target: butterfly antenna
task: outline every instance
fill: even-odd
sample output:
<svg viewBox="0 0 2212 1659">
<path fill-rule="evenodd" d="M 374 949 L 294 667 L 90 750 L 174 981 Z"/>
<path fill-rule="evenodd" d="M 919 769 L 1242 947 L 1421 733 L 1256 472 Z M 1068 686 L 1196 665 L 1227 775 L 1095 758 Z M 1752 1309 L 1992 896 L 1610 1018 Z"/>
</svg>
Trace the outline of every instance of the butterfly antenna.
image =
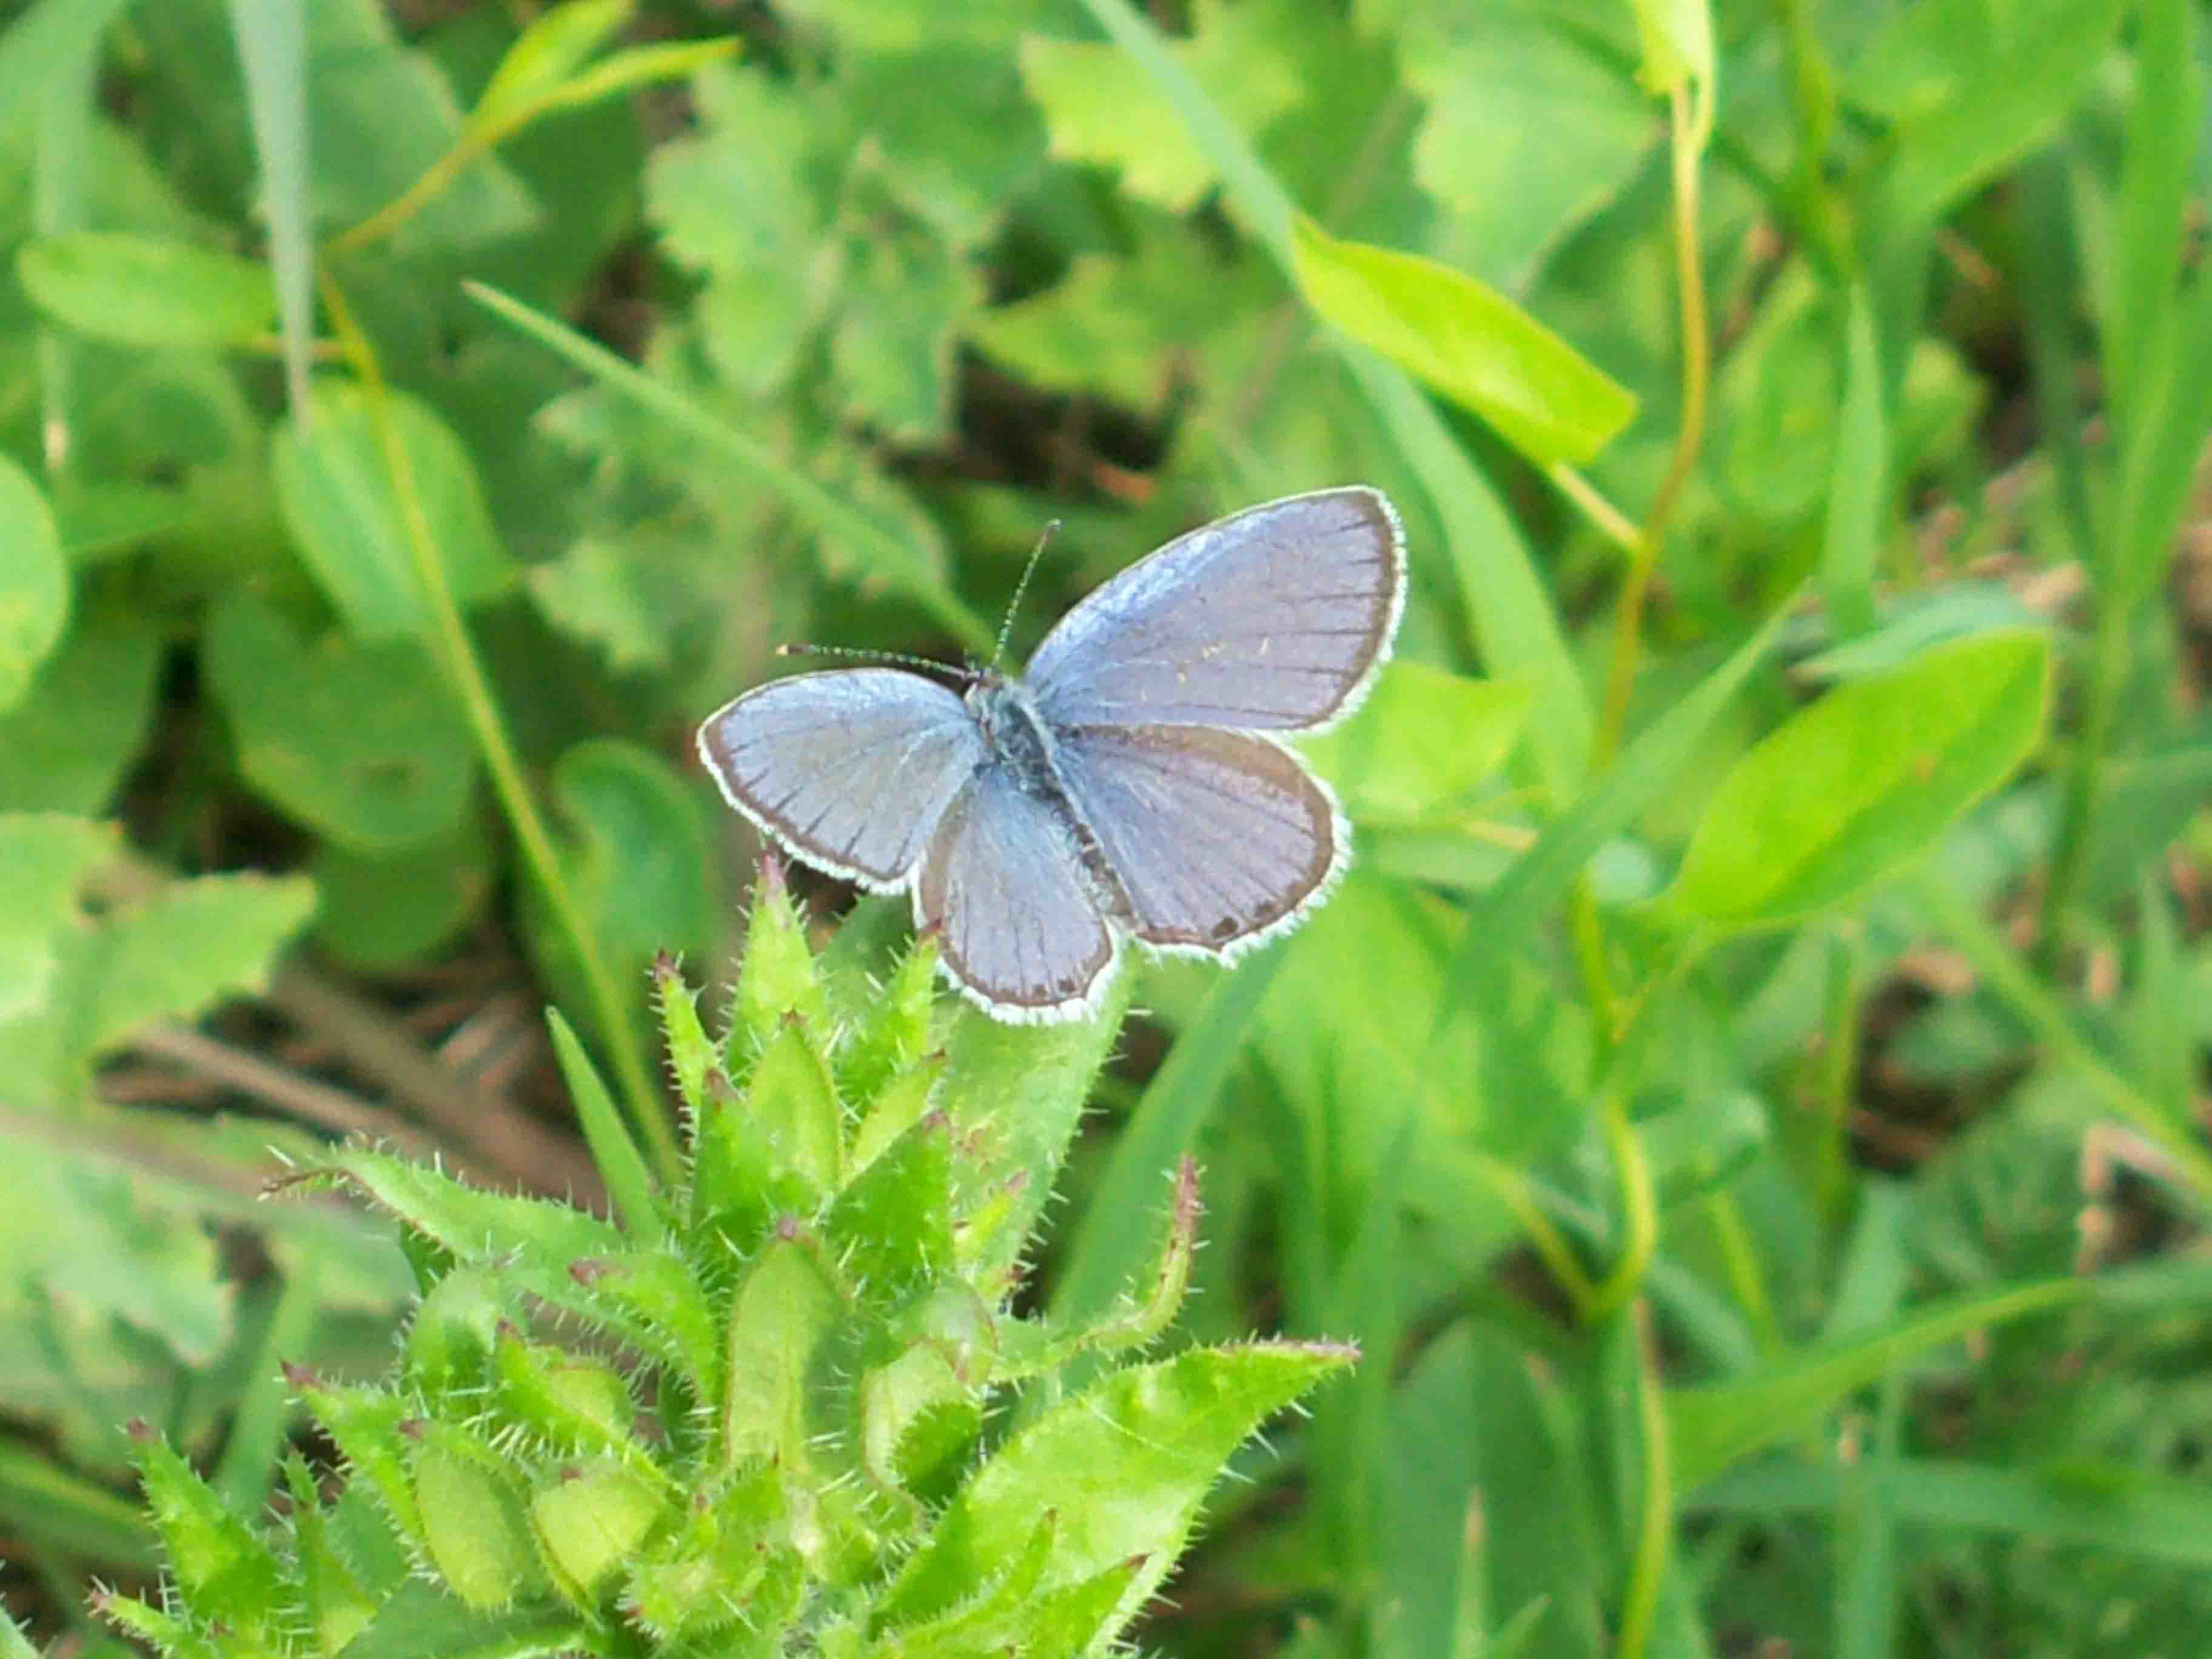
<svg viewBox="0 0 2212 1659">
<path fill-rule="evenodd" d="M 977 678 L 977 672 L 973 668 L 948 664 L 912 654 L 890 651 L 802 642 L 786 642 L 775 647 L 774 654 L 780 656 L 817 655 L 909 667 L 925 672 L 953 676 L 964 681 Z"/>
<path fill-rule="evenodd" d="M 1000 630 L 992 662 L 994 670 L 1000 665 L 1020 604 L 1033 574 L 1050 539 L 1061 528 L 1061 520 L 1054 518 L 1045 525 L 1020 577 Z"/>
</svg>

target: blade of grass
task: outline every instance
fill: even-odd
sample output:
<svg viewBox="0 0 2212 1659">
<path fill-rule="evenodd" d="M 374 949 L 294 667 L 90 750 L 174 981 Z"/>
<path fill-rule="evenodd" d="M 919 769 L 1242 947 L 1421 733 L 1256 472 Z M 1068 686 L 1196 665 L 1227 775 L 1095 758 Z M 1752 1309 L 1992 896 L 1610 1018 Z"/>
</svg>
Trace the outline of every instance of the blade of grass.
<svg viewBox="0 0 2212 1659">
<path fill-rule="evenodd" d="M 967 647 L 987 659 L 993 653 L 997 631 L 939 580 L 919 553 L 838 499 L 832 492 L 701 407 L 696 402 L 577 332 L 489 285 L 470 281 L 462 285 L 471 298 L 581 369 L 734 460 L 765 486 L 777 493 L 811 528 L 848 544 L 879 574 L 902 590 Z"/>
<path fill-rule="evenodd" d="M 307 411 L 308 376 L 313 351 L 313 246 L 307 191 L 310 132 L 307 107 L 304 9 L 293 0 L 231 0 L 233 28 L 243 67 L 270 239 L 270 255 L 278 304 L 289 404 L 295 411 Z"/>
<path fill-rule="evenodd" d="M 91 140 L 99 42 L 95 33 L 59 35 L 52 52 L 47 72 L 33 100 L 38 112 L 33 158 L 32 219 L 35 233 L 44 240 L 82 228 L 86 226 L 86 170 Z M 50 474 L 64 469 L 70 457 L 76 403 L 75 368 L 79 347 L 72 338 L 42 322 L 37 332 L 42 458 Z"/>
<path fill-rule="evenodd" d="M 592 1154 L 624 1229 L 644 1247 L 658 1247 L 667 1237 L 666 1219 L 658 1199 L 646 1158 L 629 1133 L 598 1072 L 572 1027 L 556 1008 L 548 1006 L 546 1015 L 558 1062 Z"/>
<path fill-rule="evenodd" d="M 283 1363 L 306 1352 L 320 1310 L 322 1252 L 304 1250 L 296 1255 L 258 1348 L 244 1394 L 238 1402 L 212 1485 L 234 1515 L 257 1514 L 266 1500 L 292 1412 L 293 1386 L 283 1377 Z"/>
<path fill-rule="evenodd" d="M 663 1182 L 673 1186 L 683 1163 L 665 1103 L 629 1033 L 625 1009 L 600 945 L 564 874 L 553 842 L 530 790 L 490 683 L 467 631 L 415 479 L 405 444 L 390 412 L 380 364 L 372 346 L 355 322 L 342 290 L 326 274 L 323 291 L 333 326 L 370 398 L 396 501 L 430 617 L 430 641 L 460 702 L 529 872 L 576 955 L 630 1113 L 650 1146 Z"/>
<path fill-rule="evenodd" d="M 9 1517 L 12 1528 L 50 1548 L 110 1566 L 152 1572 L 161 1562 L 161 1553 L 148 1519 L 133 1500 L 76 1476 L 56 1465 L 49 1453 L 26 1449 L 11 1442 L 0 1442 L 0 1516 Z"/>
<path fill-rule="evenodd" d="M 1851 285 L 1845 325 L 1845 389 L 1821 552 L 1820 579 L 1833 635 L 1838 642 L 1871 631 L 1875 620 L 1874 588 L 1887 498 L 1887 424 L 1883 405 L 1881 367 L 1871 300 L 1863 283 Z"/>
</svg>

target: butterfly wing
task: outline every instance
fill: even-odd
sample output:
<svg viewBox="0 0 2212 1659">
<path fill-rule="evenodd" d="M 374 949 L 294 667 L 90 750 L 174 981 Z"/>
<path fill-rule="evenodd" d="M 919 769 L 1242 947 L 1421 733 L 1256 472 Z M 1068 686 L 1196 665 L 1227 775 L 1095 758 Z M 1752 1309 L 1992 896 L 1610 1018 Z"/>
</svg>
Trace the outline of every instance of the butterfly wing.
<svg viewBox="0 0 2212 1659">
<path fill-rule="evenodd" d="M 1024 678 L 1046 720 L 1058 728 L 1099 725 L 1193 725 L 1269 731 L 1307 730 L 1328 724 L 1355 706 L 1387 651 L 1402 606 L 1406 575 L 1401 530 L 1395 510 L 1377 490 L 1352 486 L 1285 498 L 1238 513 L 1178 538 L 1102 586 L 1070 612 L 1043 641 Z"/>
<path fill-rule="evenodd" d="M 1071 827 L 1050 802 L 1021 789 L 1006 767 L 991 765 L 975 773 L 945 812 L 915 880 L 916 926 L 937 928 L 943 965 L 962 988 L 996 1018 L 1018 1022 L 1044 1022 L 1079 1017 L 1089 1012 L 1115 961 L 1117 939 L 1099 911 Z"/>
<path fill-rule="evenodd" d="M 745 694 L 708 717 L 697 732 L 700 755 L 729 804 L 796 856 L 831 873 L 876 890 L 905 885 L 950 805 L 984 757 L 982 738 L 959 695 L 942 684 L 896 669 L 863 668 L 804 674 L 775 681 Z"/>
<path fill-rule="evenodd" d="M 1056 763 L 1072 805 L 1095 839 L 1126 904 L 1131 932 L 1156 947 L 1230 957 L 1293 926 L 1330 888 L 1348 856 L 1348 832 L 1330 794 L 1297 758 L 1265 738 L 1198 726 L 1115 726 L 1079 728 L 1058 733 Z"/>
</svg>

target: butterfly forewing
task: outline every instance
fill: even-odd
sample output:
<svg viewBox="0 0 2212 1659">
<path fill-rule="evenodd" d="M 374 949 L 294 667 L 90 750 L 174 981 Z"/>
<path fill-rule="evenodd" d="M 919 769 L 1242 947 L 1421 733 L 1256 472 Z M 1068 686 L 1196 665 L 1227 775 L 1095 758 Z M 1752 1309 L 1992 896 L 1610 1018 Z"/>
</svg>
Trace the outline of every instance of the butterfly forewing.
<svg viewBox="0 0 2212 1659">
<path fill-rule="evenodd" d="M 1344 862 L 1344 828 L 1328 796 L 1297 759 L 1265 738 L 1201 726 L 1135 726 L 1078 728 L 1058 734 L 1058 764 L 1073 809 L 1089 830 L 1119 887 L 1135 936 L 1158 946 L 1228 954 L 1288 924 L 1327 887 Z"/>
<path fill-rule="evenodd" d="M 917 878 L 915 902 L 917 923 L 938 928 L 942 963 L 957 981 L 1001 1018 L 1062 1018 L 1085 1006 L 1114 960 L 1116 942 L 1092 897 L 1072 828 L 1053 803 L 1022 789 L 1006 768 L 993 766 L 978 771 L 947 808 Z"/>
<path fill-rule="evenodd" d="M 1045 717 L 1056 726 L 1158 724 L 1278 731 L 1304 730 L 1333 721 L 1357 702 L 1388 649 L 1405 591 L 1402 539 L 1395 514 L 1378 491 L 1357 486 L 1282 499 L 1225 518 L 1173 541 L 1091 593 L 1042 642 L 1024 678 Z"/>
<path fill-rule="evenodd" d="M 957 692 L 916 675 L 890 669 L 861 668 L 800 675 L 771 683 L 740 697 L 708 719 L 698 732 L 700 754 L 729 803 L 790 851 L 833 873 L 873 887 L 901 886 L 920 860 L 946 809 L 984 756 L 983 739 Z"/>
</svg>

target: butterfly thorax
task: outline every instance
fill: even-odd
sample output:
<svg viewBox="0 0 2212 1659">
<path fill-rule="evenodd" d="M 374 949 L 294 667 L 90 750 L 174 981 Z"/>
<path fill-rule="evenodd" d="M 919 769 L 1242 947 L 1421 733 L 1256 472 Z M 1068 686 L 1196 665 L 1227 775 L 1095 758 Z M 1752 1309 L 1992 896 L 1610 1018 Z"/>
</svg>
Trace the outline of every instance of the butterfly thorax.
<svg viewBox="0 0 2212 1659">
<path fill-rule="evenodd" d="M 1004 766 L 1024 793 L 1059 802 L 1065 799 L 1050 730 L 1027 690 L 1018 683 L 994 672 L 985 672 L 970 685 L 963 699 L 977 721 L 991 761 Z"/>
</svg>

